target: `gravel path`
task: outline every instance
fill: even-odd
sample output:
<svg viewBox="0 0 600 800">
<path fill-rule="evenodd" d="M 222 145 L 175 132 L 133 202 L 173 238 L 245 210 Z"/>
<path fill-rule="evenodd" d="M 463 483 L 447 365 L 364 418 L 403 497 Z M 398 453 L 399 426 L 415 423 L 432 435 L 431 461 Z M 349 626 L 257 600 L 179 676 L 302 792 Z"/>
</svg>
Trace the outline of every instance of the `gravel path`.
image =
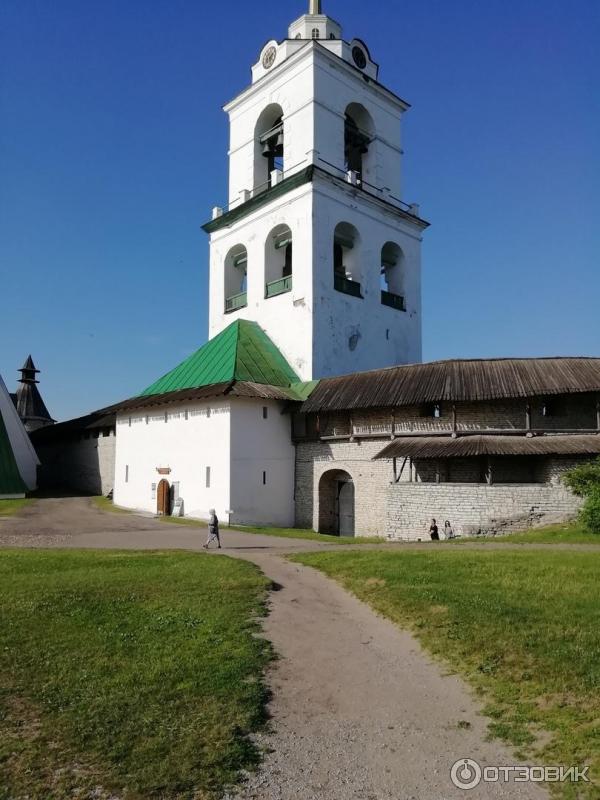
<svg viewBox="0 0 600 800">
<path fill-rule="evenodd" d="M 449 770 L 459 758 L 473 758 L 482 765 L 513 765 L 513 755 L 500 742 L 486 742 L 486 722 L 466 685 L 457 677 L 444 675 L 440 666 L 430 660 L 413 637 L 382 618 L 321 573 L 284 560 L 283 553 L 326 548 L 315 542 L 224 532 L 225 555 L 244 558 L 258 565 L 276 584 L 270 600 L 270 613 L 263 626 L 280 657 L 270 674 L 272 730 L 256 738 L 265 751 L 264 765 L 228 800 L 464 800 L 465 791 L 453 787 Z M 204 531 L 161 523 L 152 518 L 101 512 L 81 497 L 57 500 L 41 500 L 17 517 L 0 520 L 0 544 L 30 546 L 153 549 L 199 549 L 204 541 Z M 473 798 L 508 798 L 540 800 L 548 795 L 533 784 L 484 784 L 466 794 Z"/>
</svg>

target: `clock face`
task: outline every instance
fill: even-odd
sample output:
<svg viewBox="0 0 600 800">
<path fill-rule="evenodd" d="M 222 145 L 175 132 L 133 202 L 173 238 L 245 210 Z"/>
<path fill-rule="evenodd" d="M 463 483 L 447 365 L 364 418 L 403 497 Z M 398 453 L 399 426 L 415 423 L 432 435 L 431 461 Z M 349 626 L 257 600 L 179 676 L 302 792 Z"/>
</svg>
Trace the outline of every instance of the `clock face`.
<svg viewBox="0 0 600 800">
<path fill-rule="evenodd" d="M 276 49 L 273 45 L 266 50 L 263 56 L 262 62 L 264 69 L 269 69 L 274 64 L 276 56 Z"/>
<path fill-rule="evenodd" d="M 353 59 L 357 67 L 361 69 L 365 68 L 367 64 L 367 60 L 364 52 L 359 46 L 355 46 L 352 51 Z"/>
</svg>

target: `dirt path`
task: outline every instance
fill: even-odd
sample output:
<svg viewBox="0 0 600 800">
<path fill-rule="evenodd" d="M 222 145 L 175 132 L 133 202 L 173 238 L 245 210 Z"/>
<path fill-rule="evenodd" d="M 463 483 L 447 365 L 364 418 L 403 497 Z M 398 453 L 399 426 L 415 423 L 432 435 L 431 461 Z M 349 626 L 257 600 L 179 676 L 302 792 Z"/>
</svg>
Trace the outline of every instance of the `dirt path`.
<svg viewBox="0 0 600 800">
<path fill-rule="evenodd" d="M 383 619 L 322 574 L 281 558 L 287 552 L 320 548 L 319 543 L 229 532 L 225 533 L 226 555 L 244 558 L 258 565 L 276 583 L 264 632 L 281 657 L 270 674 L 272 731 L 257 738 L 267 751 L 262 767 L 232 798 L 239 800 L 443 800 L 465 797 L 465 791 L 455 788 L 450 779 L 451 766 L 460 758 L 471 758 L 484 765 L 507 765 L 515 762 L 511 752 L 497 742 L 486 742 L 486 720 L 462 680 L 446 674 L 424 654 L 415 638 Z M 197 529 L 166 525 L 148 518 L 99 512 L 85 499 L 41 500 L 20 517 L 0 520 L 0 543 L 39 546 L 200 549 L 204 539 Z M 467 793 L 471 798 L 546 798 L 547 794 L 532 784 L 486 784 Z"/>
</svg>

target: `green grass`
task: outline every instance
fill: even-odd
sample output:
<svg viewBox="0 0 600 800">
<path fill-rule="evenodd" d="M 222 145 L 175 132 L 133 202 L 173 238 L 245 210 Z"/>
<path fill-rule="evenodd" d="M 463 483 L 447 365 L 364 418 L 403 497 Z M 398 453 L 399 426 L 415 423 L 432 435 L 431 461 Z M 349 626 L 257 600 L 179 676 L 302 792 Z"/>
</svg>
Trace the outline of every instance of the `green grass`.
<svg viewBox="0 0 600 800">
<path fill-rule="evenodd" d="M 107 511 L 112 513 L 125 514 L 131 513 L 130 510 L 115 505 L 112 500 L 104 496 L 92 496 L 91 499 L 93 505 L 103 511 Z"/>
<path fill-rule="evenodd" d="M 0 500 L 0 517 L 5 516 L 11 516 L 17 513 L 22 509 L 33 502 L 35 501 L 30 498 L 22 498 L 20 499 L 14 499 Z"/>
<path fill-rule="evenodd" d="M 301 539 L 341 545 L 385 543 L 386 539 L 378 537 L 343 537 L 321 534 L 305 529 L 287 528 L 259 527 L 236 525 L 230 527 L 221 525 L 224 531 L 230 530 L 242 533 L 254 534 L 291 539 Z M 166 523 L 206 528 L 207 523 L 199 520 L 177 517 L 160 517 L 161 521 Z"/>
<path fill-rule="evenodd" d="M 104 551 L 4 551 L 0 552 L 0 788 L 1 800 L 26 797 L 30 800 L 60 800 L 93 796 L 105 800 L 113 794 L 125 800 L 214 798 L 238 775 L 239 769 L 257 764 L 258 753 L 247 737 L 264 723 L 266 698 L 262 674 L 271 656 L 270 645 L 258 636 L 257 615 L 263 614 L 268 582 L 257 568 L 245 562 L 201 554 Z"/>
<path fill-rule="evenodd" d="M 521 543 L 560 544 L 594 544 L 600 546 L 600 534 L 591 533 L 576 523 L 543 527 L 504 536 L 490 537 L 463 538 L 451 540 L 452 544 L 463 544 L 475 541 L 482 543 L 504 543 L 508 544 Z"/>
<path fill-rule="evenodd" d="M 538 764 L 590 765 L 595 784 L 582 786 L 578 796 L 570 783 L 559 790 L 565 798 L 599 798 L 600 790 L 600 553 L 556 550 L 472 550 L 442 547 L 431 551 L 382 552 L 378 551 L 313 553 L 294 556 L 292 560 L 321 569 L 394 622 L 415 632 L 426 648 L 468 679 L 485 701 L 487 714 L 492 718 L 491 733 L 505 739 Z"/>
</svg>

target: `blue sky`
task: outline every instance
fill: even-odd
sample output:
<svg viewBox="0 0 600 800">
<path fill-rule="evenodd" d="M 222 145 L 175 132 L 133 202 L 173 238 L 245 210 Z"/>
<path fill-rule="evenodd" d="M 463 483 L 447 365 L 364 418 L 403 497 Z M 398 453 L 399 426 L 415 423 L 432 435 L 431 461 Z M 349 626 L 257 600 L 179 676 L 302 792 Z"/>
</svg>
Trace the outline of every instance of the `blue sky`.
<svg viewBox="0 0 600 800">
<path fill-rule="evenodd" d="M 3 0 L 0 21 L 0 373 L 14 390 L 18 369 L 30 351 L 41 370 L 41 389 L 52 414 L 60 420 L 135 394 L 203 343 L 207 335 L 207 238 L 200 228 L 214 205 L 225 203 L 227 171 L 227 125 L 221 106 L 249 83 L 250 69 L 266 39 L 284 37 L 288 23 L 305 11 L 305 0 L 206 3 L 198 0 Z M 381 66 L 380 80 L 413 105 L 404 122 L 404 200 L 420 202 L 423 216 L 433 223 L 424 240 L 424 358 L 575 354 L 600 355 L 600 47 L 600 3 L 596 0 L 424 0 L 420 2 L 324 0 L 324 10 L 343 24 L 346 38 L 362 37 Z"/>
</svg>

